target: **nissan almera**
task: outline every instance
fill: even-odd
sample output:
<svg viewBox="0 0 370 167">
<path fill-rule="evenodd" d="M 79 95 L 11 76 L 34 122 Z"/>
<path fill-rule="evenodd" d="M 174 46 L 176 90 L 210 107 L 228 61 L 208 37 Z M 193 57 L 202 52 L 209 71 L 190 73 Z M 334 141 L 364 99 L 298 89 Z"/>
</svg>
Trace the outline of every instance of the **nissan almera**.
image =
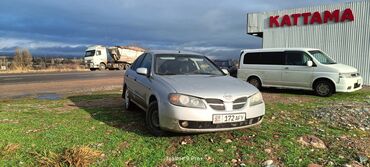
<svg viewBox="0 0 370 167">
<path fill-rule="evenodd" d="M 166 131 L 187 133 L 210 132 L 231 130 L 250 127 L 261 123 L 265 112 L 265 105 L 261 94 L 258 89 L 244 81 L 231 77 L 227 74 L 227 70 L 220 69 L 206 57 L 198 53 L 174 51 L 147 51 L 137 59 L 125 73 L 124 77 L 123 92 L 122 96 L 125 100 L 125 107 L 128 111 L 135 104 L 146 112 L 145 122 L 147 127 L 152 134 L 159 136 L 164 135 Z"/>
</svg>

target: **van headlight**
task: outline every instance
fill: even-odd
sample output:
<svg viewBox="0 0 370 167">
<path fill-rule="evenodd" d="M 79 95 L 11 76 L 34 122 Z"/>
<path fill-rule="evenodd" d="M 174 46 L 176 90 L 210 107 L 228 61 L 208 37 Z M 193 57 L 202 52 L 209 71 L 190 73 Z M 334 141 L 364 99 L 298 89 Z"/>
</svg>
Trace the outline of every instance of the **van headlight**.
<svg viewBox="0 0 370 167">
<path fill-rule="evenodd" d="M 351 78 L 352 76 L 352 74 L 350 73 L 339 73 L 339 78 Z"/>
<path fill-rule="evenodd" d="M 171 93 L 170 95 L 169 93 L 169 100 L 171 104 L 178 106 L 194 108 L 201 108 L 205 109 L 206 107 L 206 106 L 202 99 L 196 97 L 180 94 L 175 93 Z"/>
<path fill-rule="evenodd" d="M 250 99 L 249 106 L 253 106 L 263 103 L 263 101 L 262 94 L 259 92 L 253 95 L 248 99 Z"/>
</svg>

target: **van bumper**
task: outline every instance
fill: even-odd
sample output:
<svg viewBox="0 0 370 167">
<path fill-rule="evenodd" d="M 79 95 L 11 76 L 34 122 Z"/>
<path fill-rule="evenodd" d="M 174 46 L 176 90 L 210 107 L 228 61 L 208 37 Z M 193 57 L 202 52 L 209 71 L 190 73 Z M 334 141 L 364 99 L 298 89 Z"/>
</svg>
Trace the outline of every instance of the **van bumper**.
<svg viewBox="0 0 370 167">
<path fill-rule="evenodd" d="M 353 92 L 362 89 L 363 84 L 363 80 L 362 77 L 357 77 L 353 78 L 341 78 L 339 79 L 339 83 L 337 83 L 336 88 L 336 92 Z"/>
</svg>

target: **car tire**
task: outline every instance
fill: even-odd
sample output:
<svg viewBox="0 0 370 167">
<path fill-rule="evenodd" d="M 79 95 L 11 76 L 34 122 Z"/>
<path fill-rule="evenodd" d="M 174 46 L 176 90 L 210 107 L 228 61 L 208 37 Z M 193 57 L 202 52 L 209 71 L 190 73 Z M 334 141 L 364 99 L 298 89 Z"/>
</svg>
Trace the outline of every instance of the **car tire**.
<svg viewBox="0 0 370 167">
<path fill-rule="evenodd" d="M 106 65 L 104 63 L 100 63 L 99 68 L 100 71 L 106 70 Z"/>
<path fill-rule="evenodd" d="M 315 85 L 314 90 L 316 95 L 323 97 L 327 97 L 331 96 L 334 92 L 334 88 L 333 84 L 328 81 L 318 81 Z"/>
<path fill-rule="evenodd" d="M 96 69 L 94 68 L 90 68 L 90 71 L 96 71 Z"/>
<path fill-rule="evenodd" d="M 166 132 L 162 130 L 161 130 L 159 122 L 159 114 L 158 105 L 157 101 L 154 101 L 150 103 L 148 111 L 146 113 L 146 125 L 149 131 L 155 136 L 165 136 L 166 134 Z"/>
<path fill-rule="evenodd" d="M 249 83 L 254 86 L 258 89 L 261 89 L 262 85 L 261 87 L 261 81 L 256 77 L 251 77 L 246 81 Z"/>
<path fill-rule="evenodd" d="M 128 111 L 132 110 L 133 106 L 133 104 L 129 98 L 129 92 L 127 88 L 127 86 L 124 90 L 124 106 L 127 111 Z"/>
</svg>

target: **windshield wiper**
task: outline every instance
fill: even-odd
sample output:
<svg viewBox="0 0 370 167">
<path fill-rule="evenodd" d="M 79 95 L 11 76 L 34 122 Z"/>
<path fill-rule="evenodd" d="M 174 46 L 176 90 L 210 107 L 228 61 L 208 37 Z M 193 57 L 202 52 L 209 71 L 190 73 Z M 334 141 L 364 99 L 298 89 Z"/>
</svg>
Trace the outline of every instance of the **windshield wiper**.
<svg viewBox="0 0 370 167">
<path fill-rule="evenodd" d="M 175 73 L 157 73 L 160 75 L 178 75 Z"/>
</svg>

